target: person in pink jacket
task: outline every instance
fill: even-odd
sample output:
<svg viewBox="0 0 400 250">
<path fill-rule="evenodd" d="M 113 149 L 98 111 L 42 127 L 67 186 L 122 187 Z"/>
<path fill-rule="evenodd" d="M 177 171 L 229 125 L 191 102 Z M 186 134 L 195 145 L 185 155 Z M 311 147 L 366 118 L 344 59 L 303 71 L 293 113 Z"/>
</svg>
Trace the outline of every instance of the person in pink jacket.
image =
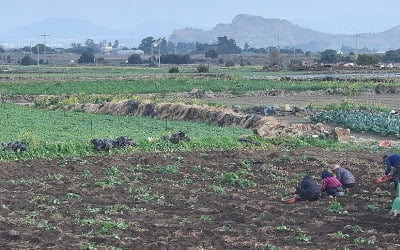
<svg viewBox="0 0 400 250">
<path fill-rule="evenodd" d="M 321 184 L 321 192 L 325 192 L 330 196 L 336 197 L 337 196 L 343 196 L 343 188 L 341 182 L 327 170 L 323 170 L 321 174 L 322 183 Z"/>
</svg>

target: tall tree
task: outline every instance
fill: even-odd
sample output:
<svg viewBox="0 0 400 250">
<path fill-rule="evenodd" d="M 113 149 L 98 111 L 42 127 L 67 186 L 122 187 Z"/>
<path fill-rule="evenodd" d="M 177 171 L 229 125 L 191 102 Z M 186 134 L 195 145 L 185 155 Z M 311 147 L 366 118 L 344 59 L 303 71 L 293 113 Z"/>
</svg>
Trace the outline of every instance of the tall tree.
<svg viewBox="0 0 400 250">
<path fill-rule="evenodd" d="M 94 63 L 95 59 L 94 54 L 88 51 L 84 52 L 83 52 L 78 60 L 78 63 Z"/>
<path fill-rule="evenodd" d="M 321 51 L 321 55 L 320 62 L 323 63 L 335 63 L 339 61 L 339 56 L 336 50 L 328 49 L 322 52 Z"/>
<path fill-rule="evenodd" d="M 155 43 L 154 37 L 150 36 L 143 39 L 142 40 L 138 48 L 141 50 L 143 50 L 145 54 L 151 55 L 153 52 L 153 47 L 154 41 Z"/>
<path fill-rule="evenodd" d="M 221 37 L 218 37 L 217 48 L 219 54 L 234 54 L 239 53 L 241 52 L 241 48 L 237 46 L 235 40 L 233 39 L 229 39 L 225 36 Z"/>
</svg>

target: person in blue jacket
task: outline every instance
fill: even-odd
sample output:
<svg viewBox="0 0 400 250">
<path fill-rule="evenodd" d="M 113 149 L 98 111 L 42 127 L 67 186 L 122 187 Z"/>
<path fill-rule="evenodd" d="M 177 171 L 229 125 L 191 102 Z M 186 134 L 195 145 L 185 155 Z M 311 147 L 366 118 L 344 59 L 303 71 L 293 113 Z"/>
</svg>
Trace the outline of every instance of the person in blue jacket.
<svg viewBox="0 0 400 250">
<path fill-rule="evenodd" d="M 400 154 L 392 154 L 388 155 L 384 155 L 383 158 L 384 162 L 386 166 L 385 174 L 386 176 L 390 174 L 393 167 L 393 176 L 394 188 L 397 189 L 397 186 L 399 182 L 400 174 Z"/>
<path fill-rule="evenodd" d="M 311 176 L 307 175 L 305 176 L 304 176 L 300 184 L 296 189 L 294 193 L 299 195 L 301 199 L 306 200 L 313 201 L 317 200 L 320 196 L 320 188 L 318 184 Z"/>
</svg>

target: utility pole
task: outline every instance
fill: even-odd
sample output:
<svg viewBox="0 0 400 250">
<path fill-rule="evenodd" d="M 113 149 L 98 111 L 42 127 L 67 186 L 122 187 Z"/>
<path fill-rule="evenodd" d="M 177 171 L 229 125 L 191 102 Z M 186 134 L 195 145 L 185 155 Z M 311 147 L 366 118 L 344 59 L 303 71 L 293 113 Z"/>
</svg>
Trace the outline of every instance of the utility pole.
<svg viewBox="0 0 400 250">
<path fill-rule="evenodd" d="M 280 34 L 278 31 L 278 42 L 277 46 L 278 52 L 278 61 L 279 65 L 281 65 L 281 61 L 280 50 Z"/>
<path fill-rule="evenodd" d="M 152 55 L 153 53 L 153 48 L 154 46 L 158 46 L 158 66 L 160 69 L 160 59 L 161 49 L 160 51 L 161 43 L 161 38 L 158 38 L 157 40 L 153 42 L 152 47 Z"/>
<path fill-rule="evenodd" d="M 359 36 L 356 32 L 355 37 L 355 48 L 356 46 L 355 51 L 356 49 L 355 55 L 356 57 L 355 58 L 357 62 L 358 56 L 358 36 Z"/>
<path fill-rule="evenodd" d="M 43 63 L 46 64 L 46 37 L 51 35 L 43 34 L 39 35 L 42 36 L 44 39 L 44 53 L 43 51 L 44 56 Z"/>
<path fill-rule="evenodd" d="M 158 66 L 160 69 L 160 41 L 158 44 Z"/>
<path fill-rule="evenodd" d="M 174 36 L 174 54 L 177 54 L 177 46 L 176 41 L 177 39 L 176 34 L 172 35 Z"/>
<path fill-rule="evenodd" d="M 40 47 L 38 43 L 37 45 L 37 64 L 39 67 L 40 61 L 40 53 L 39 55 L 40 48 L 39 50 Z"/>
</svg>

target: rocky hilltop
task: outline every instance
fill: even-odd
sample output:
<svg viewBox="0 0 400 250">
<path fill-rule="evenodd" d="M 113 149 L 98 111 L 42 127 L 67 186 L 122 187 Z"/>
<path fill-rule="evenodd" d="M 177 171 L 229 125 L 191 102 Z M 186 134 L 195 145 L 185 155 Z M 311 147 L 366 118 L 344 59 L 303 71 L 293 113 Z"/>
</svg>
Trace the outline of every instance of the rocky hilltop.
<svg viewBox="0 0 400 250">
<path fill-rule="evenodd" d="M 367 48 L 371 50 L 386 51 L 392 49 L 398 49 L 400 42 L 400 25 L 386 31 L 377 33 L 364 33 L 355 35 L 343 35 L 323 33 L 311 30 L 292 23 L 286 20 L 280 19 L 266 18 L 244 14 L 240 14 L 233 18 L 232 22 L 227 24 L 217 24 L 212 30 L 206 30 L 187 28 L 175 30 L 169 38 L 179 42 L 191 42 L 212 43 L 217 41 L 217 37 L 226 36 L 235 40 L 239 46 L 243 47 L 246 42 L 253 48 L 263 48 L 271 46 L 280 46 L 281 48 L 290 47 L 300 48 L 306 51 L 321 51 L 328 48 L 339 50 L 343 46 L 361 49 L 362 48 Z"/>
</svg>

